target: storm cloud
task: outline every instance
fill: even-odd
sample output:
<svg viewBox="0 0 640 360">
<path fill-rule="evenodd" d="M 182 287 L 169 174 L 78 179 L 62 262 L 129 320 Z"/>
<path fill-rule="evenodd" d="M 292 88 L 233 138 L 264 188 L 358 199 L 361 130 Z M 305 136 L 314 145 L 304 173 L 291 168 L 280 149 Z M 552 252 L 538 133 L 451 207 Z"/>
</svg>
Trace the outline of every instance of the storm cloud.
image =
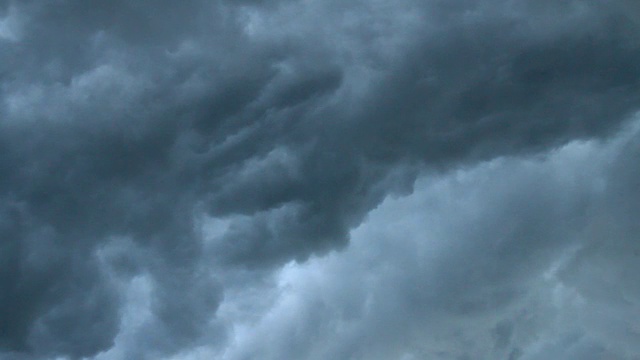
<svg viewBox="0 0 640 360">
<path fill-rule="evenodd" d="M 637 6 L 627 1 L 357 1 L 122 1 L 0 1 L 0 357 L 11 359 L 396 359 L 450 358 L 561 359 L 594 356 L 634 359 L 640 330 L 628 320 L 638 315 L 637 267 L 638 151 L 636 112 L 640 103 L 640 35 Z"/>
</svg>

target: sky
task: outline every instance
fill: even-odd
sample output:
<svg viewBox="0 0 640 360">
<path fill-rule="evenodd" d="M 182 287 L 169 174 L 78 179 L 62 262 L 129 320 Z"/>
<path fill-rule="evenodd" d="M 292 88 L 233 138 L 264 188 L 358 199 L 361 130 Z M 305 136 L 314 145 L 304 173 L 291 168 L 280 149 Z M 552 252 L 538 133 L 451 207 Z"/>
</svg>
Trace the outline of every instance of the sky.
<svg viewBox="0 0 640 360">
<path fill-rule="evenodd" d="M 640 7 L 632 0 L 181 0 L 0 0 L 0 359 L 5 360 L 473 360 L 640 360 L 640 221 Z"/>
</svg>

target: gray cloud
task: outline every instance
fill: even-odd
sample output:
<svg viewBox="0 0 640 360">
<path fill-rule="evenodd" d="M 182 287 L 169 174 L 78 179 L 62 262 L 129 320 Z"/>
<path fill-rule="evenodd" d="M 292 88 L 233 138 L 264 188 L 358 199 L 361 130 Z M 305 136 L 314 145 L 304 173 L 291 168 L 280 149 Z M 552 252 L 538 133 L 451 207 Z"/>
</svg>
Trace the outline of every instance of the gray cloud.
<svg viewBox="0 0 640 360">
<path fill-rule="evenodd" d="M 578 138 L 603 137 L 614 133 L 637 106 L 640 55 L 633 23 L 616 8 L 588 2 L 437 1 L 390 4 L 383 2 L 218 1 L 148 2 L 65 1 L 0 2 L 0 119 L 0 233 L 4 234 L 0 252 L 0 348 L 8 357 L 27 358 L 118 356 L 125 358 L 157 358 L 207 343 L 222 344 L 229 334 L 215 318 L 227 290 L 238 286 L 225 278 L 246 270 L 260 279 L 291 260 L 302 261 L 347 246 L 349 235 L 387 195 L 411 193 L 417 174 L 426 169 L 446 171 L 499 156 L 536 153 Z M 522 194 L 501 189 L 504 198 L 528 210 L 513 220 L 522 242 L 500 244 L 504 262 L 516 271 L 510 281 L 526 276 L 529 244 L 536 244 L 535 260 L 559 251 L 555 241 L 583 224 L 580 216 L 565 229 L 559 225 L 541 229 L 540 223 L 558 222 L 581 206 L 570 201 L 549 213 L 554 191 Z M 460 262 L 458 270 L 436 270 L 443 282 L 441 294 L 430 301 L 462 315 L 492 308 L 476 297 L 508 299 L 521 291 L 508 284 L 490 294 L 467 289 L 465 259 L 483 251 L 467 243 L 459 256 L 434 259 L 434 264 Z M 135 317 L 130 285 L 141 281 L 148 289 L 148 316 L 128 340 L 121 339 Z M 476 276 L 495 285 L 506 281 L 487 255 Z M 203 234 L 202 225 L 214 221 L 226 224 L 218 235 Z M 488 238 L 500 220 L 479 220 Z M 494 335 L 506 343 L 508 324 Z M 512 216 L 509 206 L 490 217 Z M 566 277 L 578 280 L 581 275 L 567 268 Z M 310 344 L 302 344 L 298 354 L 306 354 Z M 457 303 L 447 298 L 463 294 Z"/>
<path fill-rule="evenodd" d="M 638 155 L 628 150 L 637 144 L 637 128 L 609 143 L 574 142 L 543 157 L 499 159 L 437 178 L 429 174 L 419 180 L 414 195 L 386 199 L 363 224 L 352 232 L 353 240 L 347 250 L 313 259 L 303 265 L 290 265 L 277 274 L 278 285 L 272 290 L 278 299 L 257 318 L 235 312 L 227 320 L 244 325 L 234 333 L 235 341 L 222 359 L 338 358 L 343 359 L 467 359 L 559 359 L 600 358 L 633 359 L 638 355 L 637 340 L 639 335 L 634 320 L 638 299 L 633 274 L 637 274 L 634 213 L 626 207 L 639 202 L 632 189 L 638 178 L 622 165 Z M 625 193 L 628 198 L 621 202 L 617 195 Z"/>
</svg>

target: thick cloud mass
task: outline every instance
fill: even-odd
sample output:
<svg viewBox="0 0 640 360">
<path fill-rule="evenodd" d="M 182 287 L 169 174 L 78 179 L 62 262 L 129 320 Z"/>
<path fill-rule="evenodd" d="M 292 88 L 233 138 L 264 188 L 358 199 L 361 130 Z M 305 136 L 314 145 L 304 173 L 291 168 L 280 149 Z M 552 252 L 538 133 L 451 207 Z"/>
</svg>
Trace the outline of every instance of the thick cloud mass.
<svg viewBox="0 0 640 360">
<path fill-rule="evenodd" d="M 639 270 L 636 215 L 638 176 L 629 173 L 629 161 L 638 161 L 638 126 L 635 130 L 603 145 L 596 142 L 574 142 L 542 158 L 503 158 L 440 177 L 420 179 L 412 196 L 386 199 L 353 234 L 353 241 L 346 251 L 314 259 L 303 265 L 288 265 L 277 275 L 276 302 L 257 320 L 229 310 L 242 296 L 225 300 L 222 315 L 242 324 L 235 335 L 235 343 L 222 359 L 262 358 L 352 359 L 637 359 L 639 331 L 635 321 L 639 299 L 635 278 Z"/>
<path fill-rule="evenodd" d="M 640 103 L 640 13 L 631 1 L 461 0 L 395 1 L 227 0 L 148 1 L 0 0 L 0 357 L 13 360 L 66 359 L 326 359 L 455 358 L 560 359 L 596 356 L 631 359 L 640 352 L 638 327 L 629 321 L 638 311 L 637 267 L 638 149 L 633 117 Z"/>
</svg>

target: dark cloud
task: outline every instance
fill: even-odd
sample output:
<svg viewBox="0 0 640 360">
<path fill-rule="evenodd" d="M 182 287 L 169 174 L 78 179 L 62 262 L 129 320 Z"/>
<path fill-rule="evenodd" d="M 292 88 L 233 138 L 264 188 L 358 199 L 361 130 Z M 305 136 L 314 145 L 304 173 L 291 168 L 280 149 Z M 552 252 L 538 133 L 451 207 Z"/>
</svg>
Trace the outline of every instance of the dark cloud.
<svg viewBox="0 0 640 360">
<path fill-rule="evenodd" d="M 157 358 L 207 343 L 223 343 L 227 335 L 215 318 L 233 271 L 255 271 L 257 278 L 291 260 L 301 261 L 347 245 L 350 232 L 388 195 L 410 193 L 418 173 L 426 168 L 447 170 L 504 155 L 533 154 L 579 138 L 602 137 L 614 133 L 637 107 L 640 55 L 633 17 L 592 2 L 430 1 L 390 5 L 382 2 L 216 1 L 102 1 L 65 1 L 0 2 L 0 119 L 0 232 L 3 238 L 0 248 L 0 348 L 9 356 L 29 358 L 110 356 L 115 344 L 130 344 L 118 354 L 125 358 Z M 438 294 L 428 296 L 432 305 L 462 316 L 486 312 L 519 297 L 525 286 L 513 285 L 550 256 L 576 227 L 584 226 L 582 213 L 584 204 L 570 199 L 558 205 L 553 182 L 532 192 L 519 193 L 524 177 L 513 188 L 501 187 L 495 196 L 509 204 L 477 221 L 479 239 L 489 239 L 507 216 L 514 220 L 503 236 L 517 236 L 521 241 L 496 243 L 490 252 L 479 243 L 460 242 L 459 252 L 435 260 Z M 121 340 L 135 317 L 130 284 L 144 283 L 149 314 L 129 340 Z M 495 325 L 496 348 L 509 349 L 508 325 Z M 505 278 L 503 268 L 491 267 L 495 252 L 514 273 Z M 225 224 L 215 237 L 200 228 L 215 221 Z M 503 284 L 494 288 L 467 288 L 470 277 L 482 283 Z M 478 272 L 469 273 L 466 259 L 478 254 Z M 307 354 L 310 343 L 297 348 L 299 358 Z M 581 275 L 566 269 L 566 277 L 578 280 Z M 620 183 L 621 194 L 633 185 Z"/>
<path fill-rule="evenodd" d="M 638 330 L 632 319 L 639 298 L 631 275 L 636 273 L 634 255 L 636 225 L 631 225 L 627 204 L 639 202 L 631 188 L 619 189 L 619 183 L 637 183 L 637 177 L 618 165 L 638 156 L 628 150 L 636 144 L 637 130 L 631 130 L 610 143 L 574 142 L 544 157 L 500 159 L 441 177 L 421 178 L 413 195 L 385 200 L 362 225 L 352 232 L 353 240 L 347 250 L 284 269 L 277 276 L 280 282 L 274 291 L 279 299 L 257 319 L 238 316 L 235 321 L 248 323 L 222 359 L 266 358 L 413 359 L 431 358 L 452 359 L 559 359 L 600 358 L 633 359 L 637 352 Z M 621 193 L 629 194 L 624 202 L 616 198 Z"/>
</svg>

